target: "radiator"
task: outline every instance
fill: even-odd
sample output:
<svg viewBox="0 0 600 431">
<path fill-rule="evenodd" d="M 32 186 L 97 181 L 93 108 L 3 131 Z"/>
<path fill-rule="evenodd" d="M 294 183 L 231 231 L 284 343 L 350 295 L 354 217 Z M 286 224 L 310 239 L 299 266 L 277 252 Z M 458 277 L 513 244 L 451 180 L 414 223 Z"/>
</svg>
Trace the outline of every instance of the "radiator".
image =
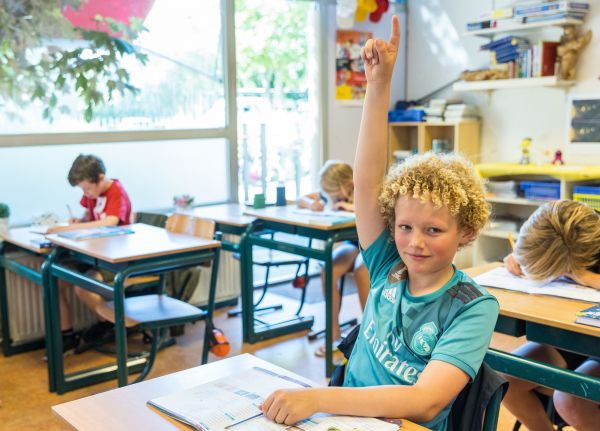
<svg viewBox="0 0 600 431">
<path fill-rule="evenodd" d="M 30 341 L 44 337 L 44 319 L 42 287 L 9 271 L 5 271 L 8 301 L 10 334 L 13 342 L 17 344 Z M 74 326 L 77 330 L 88 326 L 95 321 L 93 314 L 87 310 L 75 295 L 73 289 L 67 289 L 67 297 L 72 307 Z M 39 271 L 43 260 L 42 258 L 19 252 L 6 254 L 8 258 L 12 259 L 28 267 Z"/>
<path fill-rule="evenodd" d="M 234 258 L 233 253 L 226 251 L 220 251 L 219 269 L 217 279 L 216 303 L 228 301 L 239 297 L 241 292 L 240 279 L 240 263 L 238 259 Z M 206 305 L 208 301 L 208 295 L 210 284 L 211 268 L 202 267 L 198 284 L 189 302 L 195 305 Z M 230 234 L 224 234 L 222 240 L 234 242 L 239 242 L 239 236 Z"/>
</svg>

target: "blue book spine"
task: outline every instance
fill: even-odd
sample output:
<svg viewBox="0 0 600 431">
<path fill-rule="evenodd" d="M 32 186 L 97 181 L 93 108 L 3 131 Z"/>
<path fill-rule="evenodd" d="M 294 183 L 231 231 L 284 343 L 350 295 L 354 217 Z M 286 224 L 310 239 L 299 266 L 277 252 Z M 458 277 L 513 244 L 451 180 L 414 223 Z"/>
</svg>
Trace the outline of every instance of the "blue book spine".
<svg viewBox="0 0 600 431">
<path fill-rule="evenodd" d="M 541 3 L 536 5 L 532 5 L 516 6 L 514 12 L 515 16 L 519 16 L 528 15 L 541 12 L 552 11 L 566 11 L 574 9 L 583 10 L 589 10 L 589 4 L 582 2 L 556 1 L 555 2 L 545 3 Z"/>
</svg>

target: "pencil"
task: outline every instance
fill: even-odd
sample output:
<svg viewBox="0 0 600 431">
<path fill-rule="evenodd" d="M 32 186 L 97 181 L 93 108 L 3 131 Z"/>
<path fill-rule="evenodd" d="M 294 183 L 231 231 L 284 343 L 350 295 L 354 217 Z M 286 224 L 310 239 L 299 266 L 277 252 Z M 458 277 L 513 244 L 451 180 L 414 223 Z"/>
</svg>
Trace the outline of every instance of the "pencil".
<svg viewBox="0 0 600 431">
<path fill-rule="evenodd" d="M 66 204 L 67 209 L 69 214 L 70 219 L 73 219 L 74 218 L 73 215 L 71 208 L 69 204 Z"/>
<path fill-rule="evenodd" d="M 508 234 L 508 241 L 510 245 L 512 250 L 514 251 L 515 247 L 515 244 L 512 233 L 510 231 Z"/>
</svg>

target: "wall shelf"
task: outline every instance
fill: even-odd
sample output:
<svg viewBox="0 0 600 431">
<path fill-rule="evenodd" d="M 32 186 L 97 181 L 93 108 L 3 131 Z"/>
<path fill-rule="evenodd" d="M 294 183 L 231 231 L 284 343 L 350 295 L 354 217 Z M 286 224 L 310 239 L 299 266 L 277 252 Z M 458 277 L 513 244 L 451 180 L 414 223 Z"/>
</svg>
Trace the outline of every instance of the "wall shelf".
<svg viewBox="0 0 600 431">
<path fill-rule="evenodd" d="M 521 31 L 526 31 L 537 28 L 550 27 L 563 27 L 569 25 L 580 25 L 584 22 L 580 20 L 569 18 L 562 18 L 562 19 L 543 21 L 530 23 L 516 24 L 509 26 L 498 28 L 489 28 L 464 32 L 464 34 L 470 36 L 493 37 L 497 34 L 518 32 Z"/>
<path fill-rule="evenodd" d="M 453 90 L 458 92 L 463 91 L 480 91 L 504 89 L 515 88 L 548 87 L 566 88 L 574 85 L 575 81 L 562 80 L 555 76 L 548 76 L 546 77 L 528 78 L 508 79 L 473 81 L 462 81 L 456 82 L 453 86 Z"/>
</svg>

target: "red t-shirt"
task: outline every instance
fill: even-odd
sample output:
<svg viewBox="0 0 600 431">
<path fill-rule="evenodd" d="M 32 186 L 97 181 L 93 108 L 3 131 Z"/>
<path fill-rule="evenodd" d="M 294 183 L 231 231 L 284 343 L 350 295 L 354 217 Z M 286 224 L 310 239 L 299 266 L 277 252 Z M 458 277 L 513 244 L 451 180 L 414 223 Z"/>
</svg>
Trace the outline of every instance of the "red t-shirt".
<svg viewBox="0 0 600 431">
<path fill-rule="evenodd" d="M 108 216 L 116 216 L 119 220 L 118 225 L 125 225 L 131 223 L 131 202 L 125 190 L 121 184 L 117 179 L 113 179 L 109 188 L 101 195 L 96 199 L 89 198 L 84 195 L 79 202 L 88 212 L 88 217 L 89 221 L 103 220 Z"/>
</svg>

